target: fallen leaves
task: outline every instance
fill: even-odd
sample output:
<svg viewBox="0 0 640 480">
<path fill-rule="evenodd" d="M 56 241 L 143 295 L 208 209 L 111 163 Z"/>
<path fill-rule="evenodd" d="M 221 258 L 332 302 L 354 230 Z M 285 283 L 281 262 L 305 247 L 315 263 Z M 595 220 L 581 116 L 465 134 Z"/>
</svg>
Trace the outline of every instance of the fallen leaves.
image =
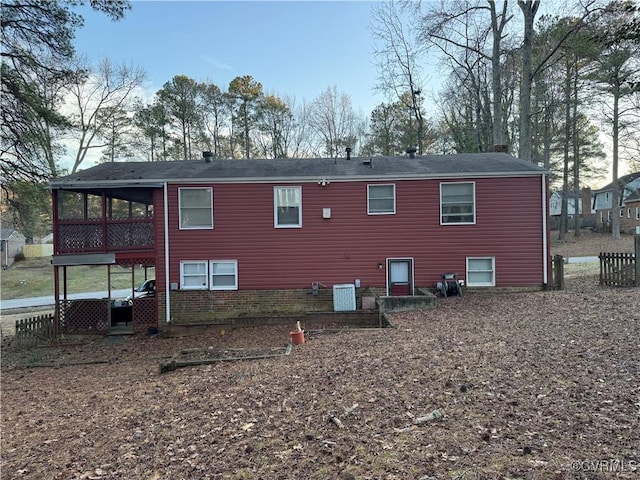
<svg viewBox="0 0 640 480">
<path fill-rule="evenodd" d="M 571 470 L 571 460 L 634 459 L 640 457 L 639 383 L 640 294 L 637 289 L 601 288 L 593 276 L 570 279 L 565 292 L 503 293 L 471 293 L 439 301 L 438 309 L 424 312 L 403 312 L 392 319 L 398 328 L 315 336 L 287 356 L 193 366 L 159 375 L 158 364 L 184 350 L 195 360 L 222 352 L 270 351 L 289 339 L 289 327 L 269 327 L 227 331 L 182 338 L 134 337 L 121 344 L 106 344 L 99 339 L 46 354 L 60 364 L 106 358 L 111 363 L 74 365 L 55 368 L 22 368 L 29 355 L 2 351 L 2 477 L 32 479 L 128 479 L 353 478 L 361 479 L 424 478 L 577 478 Z M 619 478 L 633 478 L 638 472 L 616 472 Z M 443 418 L 426 415 L 437 408 Z"/>
</svg>

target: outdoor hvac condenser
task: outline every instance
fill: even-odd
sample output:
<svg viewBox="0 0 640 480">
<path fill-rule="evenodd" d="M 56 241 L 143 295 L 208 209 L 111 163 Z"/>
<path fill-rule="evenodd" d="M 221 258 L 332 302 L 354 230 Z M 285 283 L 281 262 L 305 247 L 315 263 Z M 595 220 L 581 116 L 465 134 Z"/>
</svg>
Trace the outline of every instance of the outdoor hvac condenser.
<svg viewBox="0 0 640 480">
<path fill-rule="evenodd" d="M 352 311 L 356 310 L 355 286 L 352 284 L 333 285 L 333 291 L 334 311 Z"/>
</svg>

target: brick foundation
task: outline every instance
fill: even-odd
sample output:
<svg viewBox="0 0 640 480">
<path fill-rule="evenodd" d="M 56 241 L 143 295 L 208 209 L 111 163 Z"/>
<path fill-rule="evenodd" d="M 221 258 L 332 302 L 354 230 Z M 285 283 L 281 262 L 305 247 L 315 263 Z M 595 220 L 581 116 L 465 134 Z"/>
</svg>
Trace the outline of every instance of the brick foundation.
<svg viewBox="0 0 640 480">
<path fill-rule="evenodd" d="M 264 317 L 266 321 L 269 317 L 278 316 L 292 316 L 318 312 L 333 312 L 333 293 L 331 289 L 321 289 L 315 297 L 309 289 L 288 289 L 284 290 L 217 291 L 171 291 L 171 323 L 178 325 L 199 324 L 221 324 L 238 323 L 230 320 L 251 317 Z M 383 289 L 367 289 L 356 289 L 356 306 L 357 310 L 362 310 L 362 297 L 374 297 L 384 293 Z M 159 296 L 158 313 L 160 324 L 165 322 L 165 308 L 163 296 Z M 369 299 L 364 304 L 370 305 Z"/>
</svg>

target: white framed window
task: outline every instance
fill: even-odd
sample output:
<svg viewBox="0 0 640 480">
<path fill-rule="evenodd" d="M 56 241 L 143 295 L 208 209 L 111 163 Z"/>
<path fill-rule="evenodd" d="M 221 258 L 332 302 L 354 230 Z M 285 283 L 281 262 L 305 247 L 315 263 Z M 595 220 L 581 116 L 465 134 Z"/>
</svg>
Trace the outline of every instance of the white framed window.
<svg viewBox="0 0 640 480">
<path fill-rule="evenodd" d="M 635 218 L 636 220 L 640 220 L 640 207 L 635 207 Z"/>
<path fill-rule="evenodd" d="M 631 219 L 631 208 L 628 208 L 627 211 L 627 218 L 630 219 Z"/>
<path fill-rule="evenodd" d="M 208 289 L 207 261 L 180 261 L 180 273 L 181 289 L 186 290 L 204 290 Z"/>
<path fill-rule="evenodd" d="M 475 182 L 454 182 L 450 183 L 440 183 L 440 206 L 441 224 L 475 224 Z"/>
<path fill-rule="evenodd" d="M 620 208 L 619 213 L 620 218 L 624 218 L 624 209 L 622 208 Z"/>
<path fill-rule="evenodd" d="M 396 214 L 396 205 L 395 184 L 376 184 L 376 185 L 367 185 L 367 212 L 369 215 Z"/>
<path fill-rule="evenodd" d="M 294 187 L 274 187 L 274 226 L 277 228 L 300 228 L 302 225 L 302 187 L 296 186 Z"/>
<path fill-rule="evenodd" d="M 495 286 L 495 257 L 467 257 L 466 262 L 466 267 L 467 271 L 466 278 L 466 284 L 471 287 L 478 286 Z"/>
<path fill-rule="evenodd" d="M 213 229 L 213 189 L 209 187 L 200 188 L 198 187 L 178 188 L 179 202 L 179 221 L 180 229 Z"/>
<path fill-rule="evenodd" d="M 238 290 L 238 281 L 237 260 L 210 260 L 210 286 L 211 290 Z"/>
</svg>

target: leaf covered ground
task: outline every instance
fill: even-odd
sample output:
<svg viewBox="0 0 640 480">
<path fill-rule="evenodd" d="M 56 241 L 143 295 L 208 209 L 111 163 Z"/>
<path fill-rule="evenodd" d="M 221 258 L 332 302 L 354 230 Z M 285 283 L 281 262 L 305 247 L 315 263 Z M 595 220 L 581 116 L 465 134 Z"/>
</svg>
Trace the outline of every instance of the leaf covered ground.
<svg viewBox="0 0 640 480">
<path fill-rule="evenodd" d="M 19 352 L 4 348 L 2 370 L 2 478 L 47 479 L 473 479 L 639 478 L 640 468 L 640 296 L 638 289 L 600 288 L 595 274 L 568 277 L 565 292 L 477 293 L 440 300 L 436 310 L 394 314 L 394 328 L 309 334 L 304 345 L 294 346 L 288 356 L 283 348 L 289 339 L 289 326 L 224 331 L 217 329 L 187 337 L 154 336 L 66 339 L 55 348 L 35 348 Z M 285 353 L 271 358 L 220 362 L 159 373 L 159 365 L 183 351 L 192 358 L 238 357 L 276 351 Z M 443 418 L 424 419 L 436 409 Z"/>
</svg>

